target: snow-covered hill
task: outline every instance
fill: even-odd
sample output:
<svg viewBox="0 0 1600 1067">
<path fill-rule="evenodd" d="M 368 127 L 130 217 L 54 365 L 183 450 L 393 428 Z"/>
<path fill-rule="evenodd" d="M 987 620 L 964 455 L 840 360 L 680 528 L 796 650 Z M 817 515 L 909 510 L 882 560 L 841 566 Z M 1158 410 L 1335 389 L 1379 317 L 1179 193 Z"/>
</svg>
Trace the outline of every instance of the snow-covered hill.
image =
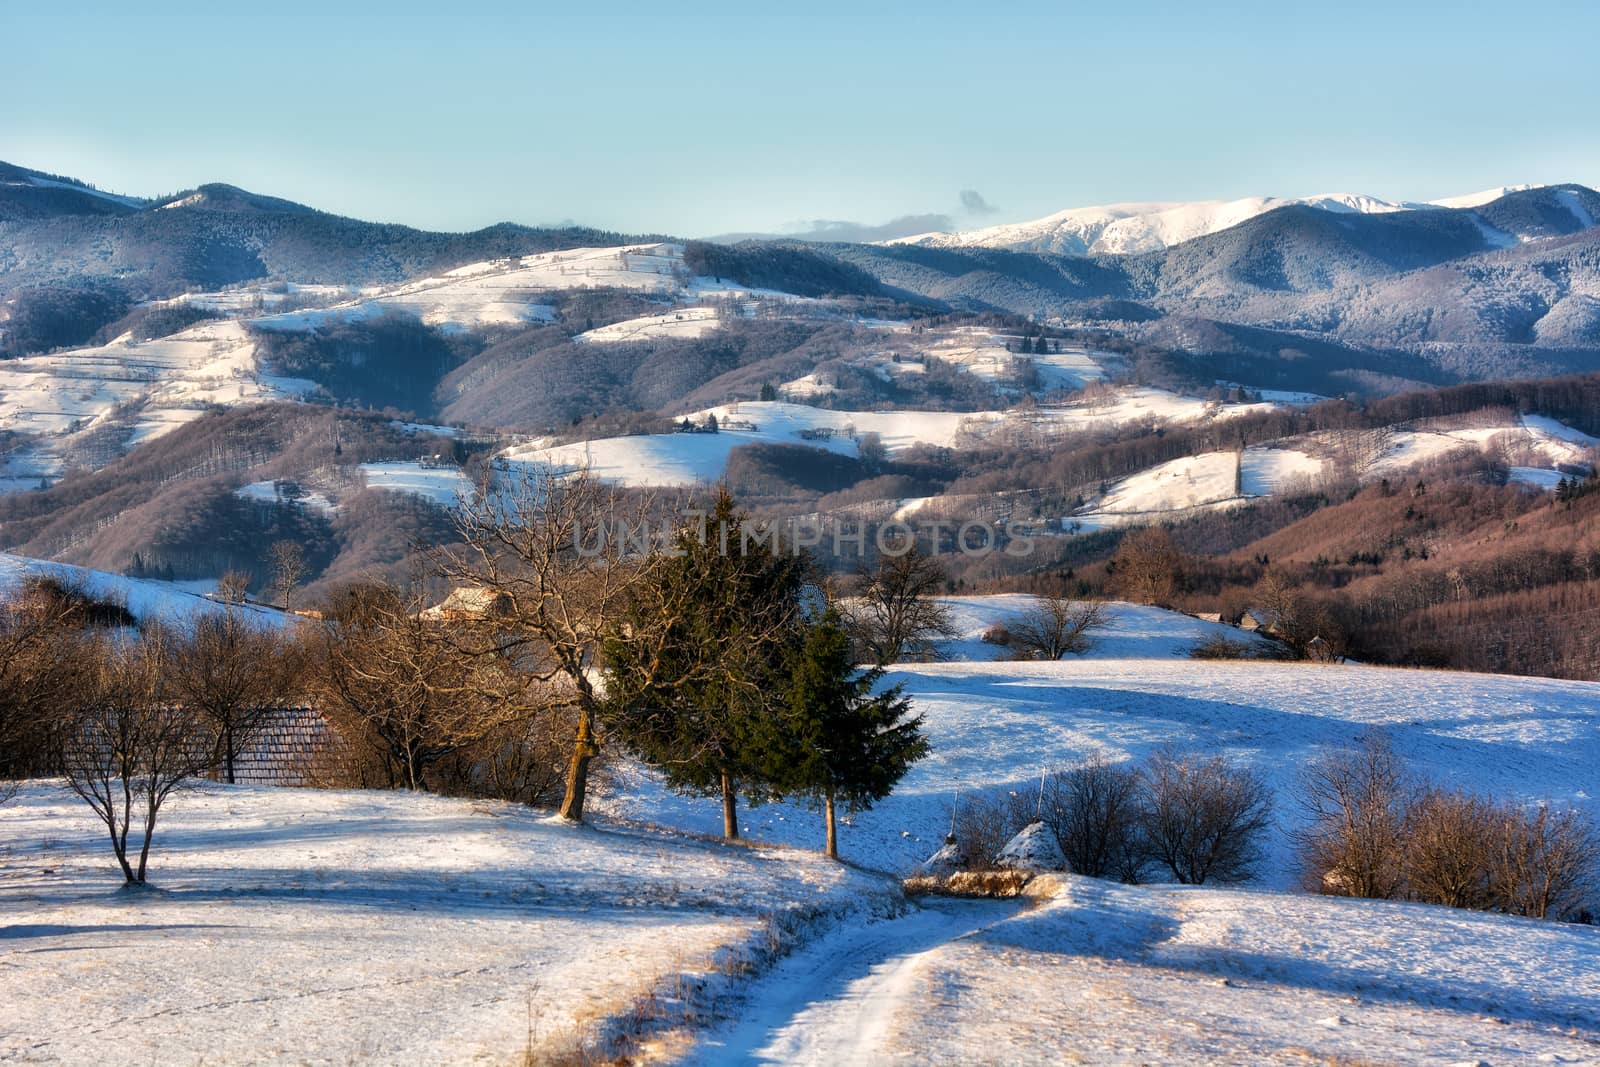
<svg viewBox="0 0 1600 1067">
<path fill-rule="evenodd" d="M 802 445 L 856 456 L 862 436 L 876 434 L 891 455 L 918 443 L 950 448 L 969 438 L 976 440 L 1011 431 L 1061 432 L 1149 419 L 1176 422 L 1229 417 L 1270 408 L 1265 404 L 1221 404 L 1150 388 L 1129 387 L 1065 404 L 1014 410 L 980 412 L 835 410 L 784 401 L 729 404 L 689 414 L 694 422 L 714 414 L 721 428 L 717 433 L 682 433 L 621 436 L 565 445 L 518 447 L 503 453 L 508 463 L 533 463 L 562 470 L 585 469 L 604 481 L 633 486 L 673 486 L 715 481 L 724 473 L 732 450 L 750 444 Z"/>
<path fill-rule="evenodd" d="M 204 322 L 160 339 L 137 341 L 124 337 L 102 346 L 69 350 L 0 362 L 0 429 L 36 436 L 34 443 L 12 455 L 0 456 L 0 492 L 31 489 L 60 472 L 64 453 L 88 436 L 102 431 L 119 435 L 110 454 L 154 439 L 218 405 L 235 405 L 303 396 L 318 389 L 312 382 L 264 373 L 257 364 L 255 346 L 244 326 L 236 321 Z"/>
<path fill-rule="evenodd" d="M 1069 209 L 1040 219 L 952 233 L 928 233 L 887 242 L 943 247 L 983 247 L 1066 254 L 1121 254 L 1153 251 L 1234 226 L 1258 215 L 1285 206 L 1304 205 L 1336 213 L 1374 214 L 1439 207 L 1464 208 L 1480 206 L 1511 192 L 1534 187 L 1521 184 L 1423 203 L 1387 200 L 1362 194 L 1333 193 L 1304 197 L 1257 196 L 1231 200 L 1188 202 L 1127 203 Z"/>
<path fill-rule="evenodd" d="M 164 621 L 178 624 L 199 613 L 220 613 L 228 609 L 223 604 L 207 596 L 215 587 L 215 582 L 194 582 L 178 583 L 130 577 L 56 562 L 0 553 L 0 594 L 13 593 L 29 575 L 51 577 L 82 588 L 89 595 L 113 600 L 124 605 L 140 621 Z M 279 610 L 253 605 L 239 608 L 258 623 L 268 626 L 288 626 L 294 619 Z"/>
<path fill-rule="evenodd" d="M 1438 782 L 1501 796 L 1593 808 L 1600 793 L 1600 683 L 1374 667 L 1190 660 L 1183 651 L 1214 631 L 1241 640 L 1241 631 L 1149 608 L 1113 604 L 1114 622 L 1087 656 L 1054 663 L 967 661 L 894 666 L 885 681 L 903 684 L 925 719 L 934 754 L 912 770 L 890 798 L 841 827 L 840 848 L 847 858 L 903 873 L 932 853 L 948 828 L 956 791 L 1036 789 L 1041 772 L 1073 766 L 1096 754 L 1112 760 L 1141 759 L 1163 744 L 1236 758 L 1263 772 L 1277 796 L 1276 817 L 1281 832 L 1300 818 L 1293 800 L 1299 769 L 1325 746 L 1347 745 L 1366 730 L 1383 730 L 1418 772 Z M 660 823 L 715 833 L 721 815 L 718 801 L 674 796 L 642 773 L 606 801 L 610 809 Z M 754 838 L 815 846 L 822 838 L 819 816 L 790 804 L 744 809 L 743 828 Z M 975 641 L 975 630 L 1022 608 L 1021 598 L 956 599 L 963 635 L 954 652 L 993 656 L 999 651 Z M 1269 886 L 1287 886 L 1293 878 L 1286 837 L 1275 836 L 1262 880 Z"/>
<path fill-rule="evenodd" d="M 150 892 L 117 892 L 120 876 L 89 808 L 60 783 L 38 782 L 0 810 L 0 1060 L 65 1063 L 484 1063 L 541 1062 L 572 1050 L 577 1039 L 666 986 L 669 975 L 703 975 L 769 944 L 771 916 L 853 913 L 892 906 L 893 885 L 808 852 L 741 848 L 616 827 L 572 827 L 516 805 L 392 793 L 207 786 L 175 795 L 164 809 L 152 858 Z"/>
<path fill-rule="evenodd" d="M 845 929 L 805 949 L 751 989 L 734 1025 L 707 1033 L 683 1062 L 877 1063 L 914 1049 L 915 1062 L 960 1067 L 968 1064 L 1419 1063 L 1439 1064 L 1590 1063 L 1600 1036 L 1600 930 L 1427 906 L 1203 887 L 1131 887 L 1066 876 L 1035 885 L 1036 908 L 993 901 L 936 901 L 904 921 Z"/>
</svg>

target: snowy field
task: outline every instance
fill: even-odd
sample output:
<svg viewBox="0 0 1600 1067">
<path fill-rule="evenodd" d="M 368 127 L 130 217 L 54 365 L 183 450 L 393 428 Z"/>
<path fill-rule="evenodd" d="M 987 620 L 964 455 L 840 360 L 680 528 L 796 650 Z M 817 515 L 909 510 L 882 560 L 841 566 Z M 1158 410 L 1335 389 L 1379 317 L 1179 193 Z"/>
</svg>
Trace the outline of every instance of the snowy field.
<svg viewBox="0 0 1600 1067">
<path fill-rule="evenodd" d="M 857 455 L 860 436 L 877 433 L 891 455 L 919 443 L 947 448 L 1008 432 L 1054 434 L 1152 418 L 1168 422 L 1231 417 L 1271 406 L 1255 404 L 1218 405 L 1150 388 L 1128 388 L 1095 400 L 1026 410 L 974 412 L 832 410 L 786 401 L 741 402 L 689 414 L 696 422 L 714 414 L 723 430 L 714 434 L 679 434 L 632 435 L 550 447 L 521 447 L 503 453 L 512 463 L 531 463 L 566 469 L 586 467 L 601 480 L 629 486 L 674 486 L 716 481 L 725 471 L 729 454 L 740 446 L 763 443 L 811 446 L 846 455 Z"/>
<path fill-rule="evenodd" d="M 1224 755 L 1259 769 L 1277 795 L 1276 822 L 1261 880 L 1271 888 L 1294 883 L 1286 835 L 1299 816 L 1293 800 L 1299 768 L 1327 746 L 1345 746 L 1367 730 L 1383 730 L 1416 771 L 1442 783 L 1533 802 L 1570 803 L 1600 813 L 1600 683 L 1343 665 L 1188 660 L 1183 652 L 1202 637 L 1218 631 L 1242 640 L 1241 631 L 1148 608 L 1113 604 L 1116 621 L 1087 656 L 1054 663 L 975 661 L 896 665 L 886 681 L 903 684 L 925 721 L 934 752 L 908 774 L 891 797 L 840 826 L 840 849 L 845 858 L 904 875 L 933 852 L 948 829 L 955 791 L 1013 790 L 1025 796 L 1045 771 L 1071 767 L 1092 756 L 1141 760 L 1163 744 Z M 718 801 L 672 795 L 640 770 L 606 802 L 611 809 L 648 821 L 713 833 L 721 825 Z M 822 831 L 820 816 L 788 803 L 742 808 L 741 828 L 754 838 L 819 847 Z M 992 657 L 998 650 L 974 640 L 988 624 L 1020 606 L 1020 598 L 970 598 L 956 618 L 964 632 L 951 653 Z"/>
<path fill-rule="evenodd" d="M 361 464 L 360 469 L 368 488 L 408 493 L 421 497 L 442 508 L 453 508 L 472 496 L 475 488 L 458 467 L 427 467 L 415 462 L 396 461 Z"/>
<path fill-rule="evenodd" d="M 29 575 L 53 576 L 70 585 L 80 585 L 90 595 L 113 599 L 125 605 L 137 619 L 180 623 L 199 613 L 220 613 L 226 610 L 225 606 L 204 596 L 192 586 L 206 586 L 214 583 L 178 583 L 129 577 L 76 566 L 0 552 L 0 594 L 13 593 Z M 270 626 L 286 625 L 287 621 L 281 611 L 246 604 L 242 609 L 255 621 Z"/>
<path fill-rule="evenodd" d="M 16 491 L 37 488 L 41 476 L 54 477 L 61 469 L 61 455 L 74 439 L 116 423 L 126 428 L 125 449 L 151 441 L 196 418 L 217 405 L 235 405 L 306 396 L 319 388 L 310 381 L 261 373 L 257 367 L 255 346 L 244 326 L 232 320 L 201 323 L 163 338 L 140 342 L 123 337 L 106 345 L 0 361 L 0 428 L 39 436 L 39 443 L 0 468 L 0 490 Z"/>
<path fill-rule="evenodd" d="M 1216 452 L 1170 461 L 1116 482 L 1107 493 L 1063 521 L 1091 530 L 1134 523 L 1145 524 L 1172 521 L 1196 510 L 1232 506 L 1281 492 L 1296 482 L 1309 485 L 1324 469 L 1324 462 L 1301 451 L 1271 448 L 1253 448 L 1242 452 Z"/>
<path fill-rule="evenodd" d="M 685 1063 L 847 1065 L 910 1064 L 1343 1064 L 1398 1063 L 1455 1064 L 1595 1063 L 1600 1054 L 1600 930 L 1418 905 L 1177 886 L 1128 887 L 1067 875 L 1038 888 L 1039 907 L 992 901 L 934 901 L 904 920 L 842 930 L 797 954 L 750 989 L 740 1019 L 704 1034 Z"/>
<path fill-rule="evenodd" d="M 572 828 L 520 807 L 398 793 L 353 793 L 209 786 L 173 797 L 158 831 L 149 891 L 126 892 L 88 807 L 58 785 L 39 782 L 0 809 L 0 1062 L 230 1064 L 504 1063 L 563 1044 L 648 995 L 671 975 L 713 971 L 719 954 L 742 951 L 763 936 L 763 919 L 775 913 L 887 906 L 890 884 L 808 853 L 735 847 L 619 828 Z"/>
</svg>

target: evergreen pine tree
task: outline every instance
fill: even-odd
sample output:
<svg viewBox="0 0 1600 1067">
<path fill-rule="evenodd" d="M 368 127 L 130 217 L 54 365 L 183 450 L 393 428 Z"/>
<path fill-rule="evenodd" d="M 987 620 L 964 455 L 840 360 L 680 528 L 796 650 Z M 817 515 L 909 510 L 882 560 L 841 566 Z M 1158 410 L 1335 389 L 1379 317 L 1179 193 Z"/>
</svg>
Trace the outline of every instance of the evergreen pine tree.
<svg viewBox="0 0 1600 1067">
<path fill-rule="evenodd" d="M 685 527 L 676 537 L 672 556 L 641 591 L 605 646 L 608 717 L 613 735 L 648 763 L 659 768 L 672 786 L 686 792 L 723 797 L 725 836 L 738 837 L 737 796 L 740 791 L 757 800 L 771 792 L 759 754 L 770 742 L 770 721 L 781 712 L 788 651 L 794 644 L 808 564 L 804 557 L 781 555 L 773 544 L 746 538 L 744 522 L 724 489 L 703 527 Z"/>
<path fill-rule="evenodd" d="M 898 685 L 874 696 L 883 672 L 879 667 L 858 672 L 851 655 L 849 637 L 836 613 L 830 610 L 820 621 L 808 627 L 792 658 L 787 688 L 788 712 L 764 752 L 765 772 L 785 793 L 805 797 L 822 806 L 825 816 L 827 856 L 837 859 L 837 808 L 853 811 L 865 809 L 887 796 L 913 763 L 929 754 L 929 745 L 921 730 L 922 716 L 911 714 L 911 704 Z"/>
</svg>

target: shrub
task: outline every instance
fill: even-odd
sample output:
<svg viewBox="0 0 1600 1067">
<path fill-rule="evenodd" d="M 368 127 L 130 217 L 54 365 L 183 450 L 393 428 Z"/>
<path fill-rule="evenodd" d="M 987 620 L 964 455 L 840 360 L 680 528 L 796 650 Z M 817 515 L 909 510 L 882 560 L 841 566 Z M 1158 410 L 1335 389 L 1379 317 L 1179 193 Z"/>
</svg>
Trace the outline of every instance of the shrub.
<svg viewBox="0 0 1600 1067">
<path fill-rule="evenodd" d="M 1586 815 L 1571 809 L 1555 811 L 1546 803 L 1527 811 L 1508 805 L 1500 810 L 1489 863 L 1489 901 L 1494 910 L 1535 918 L 1588 920 L 1597 888 L 1597 867 L 1600 863 L 1600 837 Z"/>
<path fill-rule="evenodd" d="M 1404 843 L 1401 849 L 1401 871 L 1408 896 L 1419 901 L 1460 908 L 1483 909 L 1490 904 L 1490 861 L 1495 852 L 1496 809 L 1482 798 L 1433 788 L 1419 794 L 1410 806 L 1404 825 Z"/>
<path fill-rule="evenodd" d="M 1147 855 L 1141 832 L 1142 795 L 1139 772 L 1130 766 L 1112 764 L 1097 756 L 1077 769 L 1052 774 L 1046 783 L 1041 816 L 1054 833 L 1071 872 L 1099 878 L 1114 877 L 1127 882 L 1137 882 Z"/>
<path fill-rule="evenodd" d="M 1401 861 L 1408 807 L 1403 764 L 1382 735 L 1366 734 L 1353 749 L 1326 754 L 1307 769 L 1301 787 L 1300 805 L 1307 816 L 1306 825 L 1294 834 L 1307 887 L 1321 892 L 1358 897 L 1391 898 L 1398 895 L 1404 882 Z"/>
<path fill-rule="evenodd" d="M 1103 603 L 1092 601 L 1076 603 L 1064 597 L 1038 596 L 1030 609 L 1010 625 L 1010 646 L 1018 659 L 1058 661 L 1068 654 L 1082 654 L 1092 647 L 1091 633 L 1104 627 L 1109 620 L 1109 613 Z"/>
<path fill-rule="evenodd" d="M 1026 801 L 1014 793 L 997 790 L 961 796 L 957 799 L 952 823 L 954 836 L 969 870 L 986 871 L 994 869 L 995 859 L 1004 847 L 1031 820 L 1032 812 Z"/>
<path fill-rule="evenodd" d="M 1141 822 L 1150 857 L 1168 869 L 1184 885 L 1248 880 L 1261 856 L 1261 837 L 1270 825 L 1270 795 L 1262 779 L 1249 770 L 1233 767 L 1220 758 L 1203 759 L 1192 755 L 1179 756 L 1168 750 L 1152 755 L 1144 774 L 1146 798 Z"/>
</svg>

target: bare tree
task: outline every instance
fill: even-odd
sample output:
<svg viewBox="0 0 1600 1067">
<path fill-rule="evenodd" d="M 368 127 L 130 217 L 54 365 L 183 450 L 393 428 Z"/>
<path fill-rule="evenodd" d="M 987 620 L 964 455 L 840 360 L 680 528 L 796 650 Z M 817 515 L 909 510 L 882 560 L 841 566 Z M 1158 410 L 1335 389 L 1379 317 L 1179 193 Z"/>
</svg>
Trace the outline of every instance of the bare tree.
<svg viewBox="0 0 1600 1067">
<path fill-rule="evenodd" d="M 137 638 L 99 637 L 86 676 L 81 680 L 79 692 L 60 728 L 64 775 L 70 787 L 92 808 L 108 832 L 112 848 L 128 885 L 145 884 L 148 859 L 160 810 L 171 794 L 195 776 L 209 756 L 194 716 L 186 707 L 169 699 L 164 683 L 167 660 L 166 638 L 153 628 Z M 129 835 L 136 825 L 140 831 L 136 865 L 129 857 Z"/>
<path fill-rule="evenodd" d="M 947 609 L 932 598 L 943 589 L 948 576 L 936 559 L 922 555 L 914 545 L 901 555 L 882 555 L 875 569 L 860 571 L 858 595 L 840 605 L 854 640 L 873 662 L 882 665 L 908 659 L 936 658 L 935 640 L 956 634 Z"/>
<path fill-rule="evenodd" d="M 625 614 L 637 583 L 659 557 L 632 536 L 646 527 L 647 502 L 629 501 L 583 472 L 562 476 L 551 470 L 531 470 L 507 485 L 489 481 L 453 514 L 460 547 L 437 554 L 438 573 L 458 585 L 480 589 L 503 608 L 465 627 L 473 654 L 502 661 L 528 680 L 522 712 L 535 715 L 569 715 L 574 729 L 561 815 L 578 822 L 583 816 L 590 765 L 599 752 L 602 697 L 593 682 L 605 636 Z"/>
<path fill-rule="evenodd" d="M 486 696 L 492 688 L 483 677 L 493 666 L 476 662 L 459 650 L 442 629 L 419 614 L 420 604 L 389 585 L 370 581 L 350 587 L 336 597 L 315 640 L 310 685 L 323 711 L 343 735 L 363 741 L 387 764 L 391 784 L 419 791 L 429 788 L 428 773 L 435 764 L 488 734 L 502 714 Z"/>
<path fill-rule="evenodd" d="M 1056 661 L 1068 654 L 1081 654 L 1089 650 L 1093 643 L 1090 634 L 1104 627 L 1110 620 L 1110 612 L 1102 602 L 1094 601 L 1075 602 L 1065 597 L 1044 595 L 1036 597 L 1031 608 L 1007 627 L 1008 643 L 1017 658 Z"/>
<path fill-rule="evenodd" d="M 1270 794 L 1263 780 L 1253 772 L 1231 766 L 1219 757 L 1181 756 L 1162 750 L 1151 757 L 1145 769 L 1145 807 L 1141 821 L 1144 839 L 1154 860 L 1167 867 L 1181 884 L 1202 884 L 1208 881 L 1241 881 L 1250 877 L 1261 857 L 1261 838 L 1270 825 Z"/>
<path fill-rule="evenodd" d="M 1140 823 L 1142 807 L 1141 781 L 1137 768 L 1111 763 L 1096 755 L 1080 767 L 1051 775 L 1045 783 L 1040 808 L 1042 819 L 1052 829 L 1072 872 L 1100 878 L 1115 877 L 1127 882 L 1137 882 L 1146 859 Z"/>
<path fill-rule="evenodd" d="M 1301 785 L 1300 803 L 1307 821 L 1295 834 L 1304 875 L 1311 887 L 1325 893 L 1372 898 L 1391 898 L 1399 895 L 1403 886 L 1402 856 L 1404 851 L 1409 788 L 1405 767 L 1383 735 L 1374 733 L 1363 736 L 1353 749 L 1326 753 L 1306 770 Z"/>
<path fill-rule="evenodd" d="M 1151 527 L 1125 534 L 1108 567 L 1114 586 L 1124 598 L 1136 603 L 1169 607 L 1177 597 L 1183 579 L 1184 558 L 1175 546 L 1169 533 L 1163 527 Z"/>
<path fill-rule="evenodd" d="M 1492 804 L 1475 796 L 1438 789 L 1423 790 L 1411 804 L 1406 818 L 1404 846 L 1400 853 L 1401 873 L 1409 896 L 1420 901 L 1453 907 L 1481 909 L 1488 906 L 1490 891 L 1490 867 L 1499 813 Z"/>
<path fill-rule="evenodd" d="M 291 596 L 308 571 L 302 546 L 297 542 L 290 540 L 280 540 L 269 546 L 268 561 L 271 569 L 273 585 L 283 610 L 288 613 L 291 609 Z"/>
<path fill-rule="evenodd" d="M 0 779 L 46 772 L 49 768 L 41 758 L 47 746 L 47 711 L 70 690 L 78 667 L 79 624 L 69 599 L 52 596 L 35 596 L 26 586 L 17 594 L 0 601 Z M 14 782 L 0 780 L 0 804 L 15 795 Z"/>
<path fill-rule="evenodd" d="M 171 640 L 169 679 L 173 696 L 198 714 L 212 736 L 213 765 L 222 767 L 227 783 L 235 783 L 237 758 L 254 743 L 275 712 L 291 698 L 300 672 L 300 648 L 296 640 L 256 622 L 231 605 L 223 612 L 196 617 L 187 633 L 175 633 Z"/>
<path fill-rule="evenodd" d="M 229 571 L 218 579 L 217 598 L 227 604 L 241 604 L 245 602 L 251 582 L 250 574 L 238 571 Z"/>
<path fill-rule="evenodd" d="M 1594 904 L 1600 861 L 1600 836 L 1585 814 L 1571 809 L 1556 811 L 1548 804 L 1539 804 L 1530 810 L 1508 804 L 1501 810 L 1489 865 L 1489 906 L 1509 913 L 1538 918 L 1568 919 L 1580 916 Z"/>
</svg>

